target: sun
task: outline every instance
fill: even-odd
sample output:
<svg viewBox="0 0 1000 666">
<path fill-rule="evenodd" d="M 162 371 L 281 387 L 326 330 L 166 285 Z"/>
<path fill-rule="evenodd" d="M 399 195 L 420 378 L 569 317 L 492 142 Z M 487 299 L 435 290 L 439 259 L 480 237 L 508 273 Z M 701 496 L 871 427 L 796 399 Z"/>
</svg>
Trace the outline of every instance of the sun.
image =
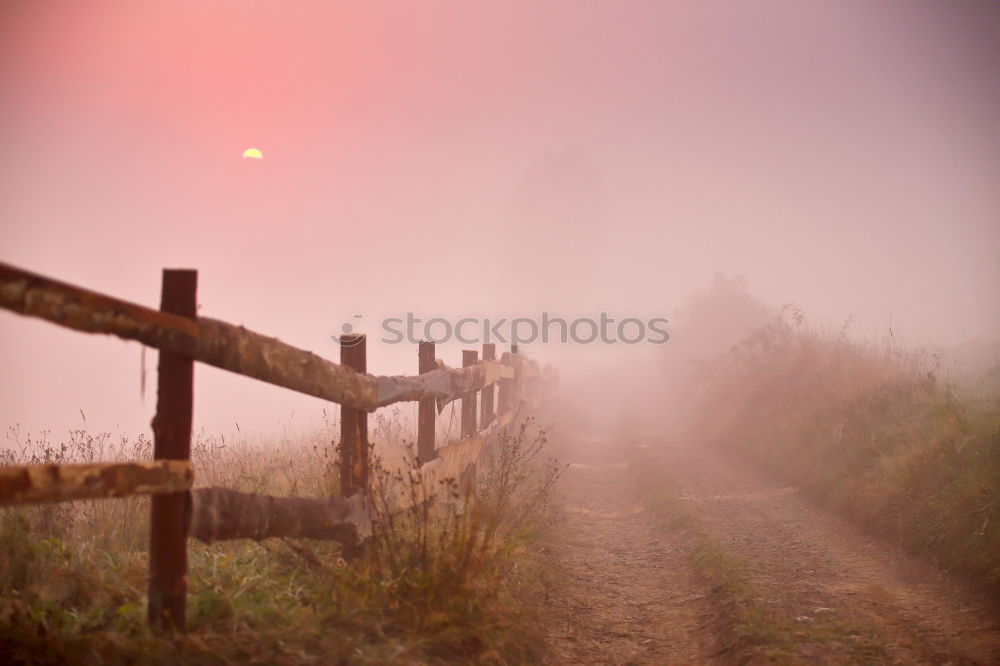
<svg viewBox="0 0 1000 666">
<path fill-rule="evenodd" d="M 243 152 L 242 157 L 244 158 L 255 159 L 259 160 L 263 158 L 262 153 L 259 149 L 255 148 L 248 148 Z"/>
</svg>

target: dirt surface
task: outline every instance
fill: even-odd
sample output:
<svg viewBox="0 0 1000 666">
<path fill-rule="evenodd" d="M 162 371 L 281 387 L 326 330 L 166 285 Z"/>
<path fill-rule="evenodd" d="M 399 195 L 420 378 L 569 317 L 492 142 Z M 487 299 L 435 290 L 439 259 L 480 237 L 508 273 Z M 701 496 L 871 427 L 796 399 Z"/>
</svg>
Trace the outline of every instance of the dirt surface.
<svg viewBox="0 0 1000 666">
<path fill-rule="evenodd" d="M 562 516 L 553 527 L 553 539 L 558 565 L 549 602 L 549 644 L 553 650 L 552 663 L 579 664 L 704 664 L 724 647 L 711 630 L 713 610 L 690 562 L 691 544 L 663 529 L 657 518 L 644 505 L 622 452 L 609 449 L 602 441 L 588 441 L 571 451 L 559 451 L 560 459 L 570 462 L 561 483 L 558 501 Z"/>
<path fill-rule="evenodd" d="M 890 535 L 876 540 L 748 465 L 705 449 L 674 447 L 650 439 L 645 459 L 658 467 L 678 506 L 696 522 L 702 533 L 740 561 L 758 607 L 763 609 L 774 634 L 772 646 L 734 646 L 734 636 L 726 630 L 730 609 L 720 603 L 711 583 L 693 566 L 691 538 L 666 526 L 655 505 L 645 502 L 637 476 L 620 447 L 595 437 L 580 438 L 558 455 L 571 463 L 563 480 L 560 497 L 562 518 L 553 526 L 553 546 L 558 564 L 549 600 L 552 663 L 677 664 L 722 663 L 821 663 L 1000 664 L 1000 612 L 996 604 L 930 564 L 899 552 Z"/>
</svg>

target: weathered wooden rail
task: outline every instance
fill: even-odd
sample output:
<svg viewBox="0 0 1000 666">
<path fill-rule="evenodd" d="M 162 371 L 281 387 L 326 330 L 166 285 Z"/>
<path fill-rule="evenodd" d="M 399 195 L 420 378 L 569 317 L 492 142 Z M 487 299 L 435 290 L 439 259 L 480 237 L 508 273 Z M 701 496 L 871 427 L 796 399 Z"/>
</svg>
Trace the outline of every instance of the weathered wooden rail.
<svg viewBox="0 0 1000 666">
<path fill-rule="evenodd" d="M 185 624 L 188 536 L 207 542 L 245 538 L 297 537 L 338 540 L 353 546 L 371 534 L 373 513 L 369 475 L 367 413 L 400 401 L 419 401 L 417 460 L 425 489 L 437 489 L 446 478 L 470 478 L 489 440 L 481 430 L 505 428 L 512 422 L 524 396 L 537 395 L 541 379 L 539 368 L 512 349 L 496 362 L 494 345 L 483 345 L 482 361 L 474 349 L 463 352 L 463 368 L 448 368 L 435 357 L 434 343 L 421 342 L 418 349 L 418 376 L 374 376 L 367 373 L 366 341 L 363 336 L 343 336 L 339 364 L 243 327 L 196 315 L 197 272 L 188 270 L 165 270 L 159 311 L 0 263 L 0 307 L 83 332 L 109 334 L 159 349 L 157 408 L 153 421 L 154 461 L 143 463 L 112 463 L 0 467 L 0 506 L 151 494 L 149 621 L 156 626 L 183 630 Z M 327 498 L 272 497 L 219 488 L 192 488 L 195 473 L 190 461 L 193 391 L 193 362 L 198 361 L 342 405 L 339 447 L 340 496 Z M 435 418 L 449 401 L 462 400 L 462 439 L 438 448 L 435 442 Z M 400 511 L 413 501 L 407 492 L 390 499 Z"/>
</svg>

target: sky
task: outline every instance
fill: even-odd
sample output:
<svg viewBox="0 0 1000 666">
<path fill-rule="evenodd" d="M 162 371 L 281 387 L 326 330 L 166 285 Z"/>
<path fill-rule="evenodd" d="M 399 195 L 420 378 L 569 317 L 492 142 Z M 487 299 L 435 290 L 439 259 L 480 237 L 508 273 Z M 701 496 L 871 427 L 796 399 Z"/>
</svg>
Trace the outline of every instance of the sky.
<svg viewBox="0 0 1000 666">
<path fill-rule="evenodd" d="M 198 268 L 200 314 L 247 326 L 336 360 L 340 351 L 329 336 L 350 320 L 374 337 L 380 318 L 413 311 L 427 317 L 597 316 L 670 316 L 718 271 L 745 276 L 751 292 L 769 304 L 794 302 L 822 322 L 850 321 L 860 336 L 891 328 L 913 343 L 959 344 L 976 337 L 1000 337 L 1000 8 L 995 2 L 769 0 L 760 2 L 256 2 L 41 2 L 5 0 L 0 12 L 0 261 L 155 308 L 162 267 Z M 138 344 L 80 334 L 0 311 L 0 427 L 61 435 L 76 426 L 131 435 L 148 430 L 156 392 L 140 392 L 141 356 Z M 201 366 L 196 371 L 196 427 L 212 432 L 318 427 L 323 402 Z M 544 360 L 611 365 L 670 353 L 670 343 L 659 348 L 535 345 L 528 352 Z M 416 372 L 416 347 L 369 344 L 369 371 L 384 374 Z M 461 344 L 442 345 L 438 356 L 457 366 Z M 249 146 L 261 149 L 264 160 L 241 159 Z"/>
</svg>

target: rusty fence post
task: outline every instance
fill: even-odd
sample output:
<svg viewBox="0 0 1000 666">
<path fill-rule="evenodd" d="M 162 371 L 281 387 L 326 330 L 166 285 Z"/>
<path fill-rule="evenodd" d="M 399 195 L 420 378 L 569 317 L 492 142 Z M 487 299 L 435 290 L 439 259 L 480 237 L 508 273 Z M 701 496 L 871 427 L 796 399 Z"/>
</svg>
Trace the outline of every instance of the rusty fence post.
<svg viewBox="0 0 1000 666">
<path fill-rule="evenodd" d="M 155 627 L 184 631 L 187 587 L 187 536 L 186 532 L 188 493 L 152 495 L 150 522 L 148 622 Z M 193 359 L 174 353 L 161 351 L 158 356 L 157 407 L 152 423 L 154 438 L 154 459 L 189 460 L 190 454 L 193 408 Z M 165 270 L 163 270 L 160 311 L 197 319 L 197 270 Z"/>
<path fill-rule="evenodd" d="M 477 426 L 476 422 L 477 416 L 477 392 L 473 391 L 463 396 L 461 400 L 461 432 L 462 438 L 466 438 L 475 437 L 477 430 Z M 478 352 L 474 350 L 463 350 L 463 367 L 469 367 L 475 365 L 478 359 Z"/>
<path fill-rule="evenodd" d="M 499 381 L 497 405 L 497 412 L 501 417 L 507 414 L 512 408 L 512 402 L 511 397 L 513 380 L 504 378 Z M 511 356 L 509 352 L 504 352 L 501 356 L 501 363 L 506 366 L 511 366 Z"/>
<path fill-rule="evenodd" d="M 419 401 L 418 412 L 418 425 L 417 456 L 418 464 L 422 465 L 435 458 L 435 400 L 431 398 L 426 398 Z M 419 343 L 418 350 L 418 370 L 421 375 L 437 369 L 435 354 L 435 342 L 424 341 Z"/>
<path fill-rule="evenodd" d="M 480 428 L 484 429 L 492 423 L 495 417 L 494 404 L 494 399 L 495 389 L 493 384 L 483 388 L 481 393 Z M 485 361 L 494 361 L 496 358 L 496 346 L 492 343 L 483 343 L 482 358 Z"/>
<path fill-rule="evenodd" d="M 343 406 L 341 410 L 341 439 L 339 452 L 341 493 L 342 497 L 348 497 L 357 492 L 362 492 L 367 488 L 369 471 L 368 412 Z M 340 363 L 360 373 L 367 373 L 366 352 L 366 336 L 358 334 L 341 335 Z"/>
</svg>

